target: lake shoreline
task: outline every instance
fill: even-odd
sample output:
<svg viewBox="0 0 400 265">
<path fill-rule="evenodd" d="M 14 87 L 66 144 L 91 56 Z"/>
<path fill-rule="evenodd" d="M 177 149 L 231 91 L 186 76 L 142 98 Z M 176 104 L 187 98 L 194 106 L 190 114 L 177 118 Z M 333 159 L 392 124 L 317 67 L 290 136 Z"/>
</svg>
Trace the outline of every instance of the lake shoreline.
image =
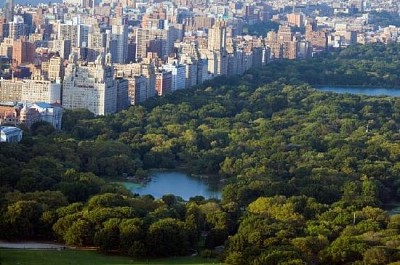
<svg viewBox="0 0 400 265">
<path fill-rule="evenodd" d="M 332 84 L 332 85 L 327 84 L 321 85 L 317 85 L 313 84 L 315 85 L 311 85 L 312 87 L 317 89 L 326 87 L 337 88 L 347 88 L 370 89 L 389 89 L 387 90 L 395 89 L 399 89 L 400 91 L 400 87 L 396 87 L 384 86 L 386 87 L 380 86 L 374 86 L 356 85 L 336 85 Z"/>
<path fill-rule="evenodd" d="M 127 189 L 133 194 L 144 195 L 150 195 L 156 198 L 160 198 L 164 195 L 168 194 L 172 194 L 186 201 L 193 197 L 202 196 L 206 199 L 214 198 L 219 199 L 221 198 L 221 191 L 222 189 L 220 181 L 212 181 L 208 178 L 199 178 L 183 171 L 178 171 L 173 169 L 163 170 L 158 169 L 149 171 L 149 182 L 137 182 L 125 179 L 116 179 L 114 183 L 121 185 Z"/>
<path fill-rule="evenodd" d="M 313 88 L 317 91 L 324 92 L 328 92 L 340 94 L 347 94 L 363 96 L 386 97 L 400 97 L 400 88 L 392 88 L 378 87 L 380 88 L 373 87 L 369 87 L 341 86 L 316 86 Z"/>
</svg>

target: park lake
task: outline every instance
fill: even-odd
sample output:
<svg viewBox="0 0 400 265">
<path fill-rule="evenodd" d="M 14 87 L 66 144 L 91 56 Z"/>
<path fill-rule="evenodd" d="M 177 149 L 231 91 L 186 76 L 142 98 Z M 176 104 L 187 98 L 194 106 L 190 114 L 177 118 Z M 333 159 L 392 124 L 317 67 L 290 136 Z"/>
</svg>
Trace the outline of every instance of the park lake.
<svg viewBox="0 0 400 265">
<path fill-rule="evenodd" d="M 206 178 L 202 178 L 194 177 L 181 171 L 168 171 L 161 170 L 159 171 L 151 171 L 149 181 L 147 182 L 139 183 L 132 181 L 120 181 L 117 183 L 121 184 L 135 194 L 144 195 L 151 195 L 156 198 L 160 198 L 164 195 L 171 194 L 178 196 L 185 200 L 189 200 L 191 197 L 202 196 L 207 199 L 212 198 L 221 198 L 221 191 L 220 183 L 215 183 L 211 182 Z M 400 97 L 400 89 L 398 88 L 389 89 L 385 88 L 350 87 L 340 87 L 323 86 L 316 88 L 321 91 L 338 93 L 361 94 L 371 96 L 385 96 Z M 395 211 L 399 207 L 389 207 L 389 210 Z"/>
<path fill-rule="evenodd" d="M 205 178 L 198 178 L 182 172 L 174 171 L 151 171 L 149 176 L 150 178 L 148 182 L 139 183 L 131 181 L 118 182 L 135 194 L 144 195 L 151 195 L 156 198 L 160 198 L 164 195 L 171 194 L 178 196 L 185 200 L 189 200 L 191 197 L 202 196 L 207 199 L 214 198 L 220 198 L 221 196 L 218 183 L 212 182 Z"/>
<path fill-rule="evenodd" d="M 318 90 L 326 92 L 342 93 L 355 94 L 371 96 L 385 96 L 396 97 L 400 97 L 400 88 L 381 88 L 359 87 L 341 87 L 325 86 L 321 86 L 316 88 Z"/>
</svg>

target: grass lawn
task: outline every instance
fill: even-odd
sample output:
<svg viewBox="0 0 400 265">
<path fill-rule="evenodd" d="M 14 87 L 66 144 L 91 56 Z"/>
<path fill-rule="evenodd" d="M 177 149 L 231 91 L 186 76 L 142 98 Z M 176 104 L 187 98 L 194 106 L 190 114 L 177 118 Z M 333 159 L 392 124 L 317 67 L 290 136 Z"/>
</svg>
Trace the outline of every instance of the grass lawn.
<svg viewBox="0 0 400 265">
<path fill-rule="evenodd" d="M 147 264 L 156 265 L 173 265 L 171 264 L 183 265 L 223 264 L 216 261 L 203 259 L 198 257 L 183 257 L 160 259 L 155 259 L 140 261 L 135 261 L 128 257 L 114 256 L 100 254 L 96 251 L 82 250 L 24 250 L 4 249 L 0 249 L 0 257 L 1 265 L 115 265 L 130 264 L 143 265 Z"/>
</svg>

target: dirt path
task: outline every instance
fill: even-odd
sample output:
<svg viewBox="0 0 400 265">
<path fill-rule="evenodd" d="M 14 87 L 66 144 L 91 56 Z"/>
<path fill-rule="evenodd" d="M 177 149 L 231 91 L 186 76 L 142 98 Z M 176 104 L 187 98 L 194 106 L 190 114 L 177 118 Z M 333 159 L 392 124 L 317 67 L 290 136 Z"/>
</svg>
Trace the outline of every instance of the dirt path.
<svg viewBox="0 0 400 265">
<path fill-rule="evenodd" d="M 65 247 L 65 245 L 53 243 L 32 242 L 16 242 L 0 241 L 0 248 L 19 249 L 64 249 Z"/>
</svg>

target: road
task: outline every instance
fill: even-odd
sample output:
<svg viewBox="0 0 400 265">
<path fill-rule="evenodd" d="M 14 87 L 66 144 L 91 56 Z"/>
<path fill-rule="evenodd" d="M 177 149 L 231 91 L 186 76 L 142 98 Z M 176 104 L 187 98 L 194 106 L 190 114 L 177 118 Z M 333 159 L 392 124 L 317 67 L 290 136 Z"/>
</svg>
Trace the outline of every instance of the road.
<svg viewBox="0 0 400 265">
<path fill-rule="evenodd" d="M 0 248 L 19 249 L 64 249 L 65 247 L 65 245 L 53 243 L 32 242 L 16 242 L 0 241 Z"/>
</svg>

